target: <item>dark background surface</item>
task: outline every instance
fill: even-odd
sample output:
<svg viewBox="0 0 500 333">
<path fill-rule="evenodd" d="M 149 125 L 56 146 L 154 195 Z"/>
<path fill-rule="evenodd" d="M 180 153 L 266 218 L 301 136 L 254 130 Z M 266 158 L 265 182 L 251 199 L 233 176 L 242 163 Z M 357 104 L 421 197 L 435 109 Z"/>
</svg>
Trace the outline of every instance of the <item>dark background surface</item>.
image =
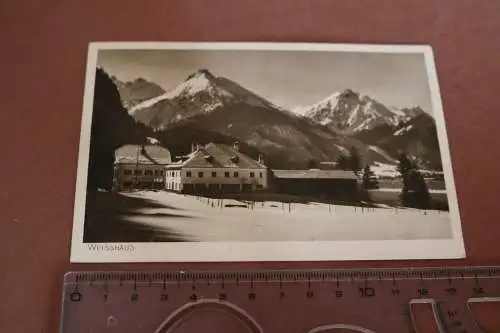
<svg viewBox="0 0 500 333">
<path fill-rule="evenodd" d="M 314 267 L 479 265 L 500 264 L 500 240 L 499 203 L 500 138 L 498 134 L 500 79 L 500 1 L 459 0 L 455 1 L 390 0 L 330 1 L 324 0 L 258 1 L 194 1 L 83 1 L 69 0 L 35 1 L 5 0 L 0 3 L 1 76 L 0 87 L 1 104 L 0 119 L 1 182 L 0 201 L 0 332 L 56 332 L 58 328 L 60 295 L 63 273 L 73 269 L 103 269 L 142 268 L 155 269 L 280 267 L 285 268 Z M 69 265 L 69 251 L 87 48 L 89 41 L 270 41 L 392 43 L 431 44 L 435 52 L 466 243 L 467 259 L 450 261 L 297 263 L 210 264 Z"/>
</svg>

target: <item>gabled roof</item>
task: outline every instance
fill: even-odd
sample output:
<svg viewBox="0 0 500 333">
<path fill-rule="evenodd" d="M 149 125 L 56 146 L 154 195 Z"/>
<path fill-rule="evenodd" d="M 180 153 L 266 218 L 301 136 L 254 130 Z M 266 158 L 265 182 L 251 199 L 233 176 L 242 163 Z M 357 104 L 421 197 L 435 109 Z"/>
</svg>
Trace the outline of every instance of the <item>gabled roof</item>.
<svg viewBox="0 0 500 333">
<path fill-rule="evenodd" d="M 165 165 L 171 163 L 171 158 L 170 151 L 162 146 L 156 145 L 125 145 L 115 150 L 115 163 L 128 164 L 152 164 Z"/>
<path fill-rule="evenodd" d="M 178 164 L 172 164 L 175 165 L 190 168 L 231 168 L 254 169 L 261 169 L 266 168 L 265 165 L 225 144 L 214 143 L 210 143 L 201 147 L 187 156 L 189 157 L 184 161 Z"/>
<path fill-rule="evenodd" d="M 309 170 L 272 170 L 274 177 L 280 179 L 354 179 L 352 180 L 358 179 L 352 171 L 336 170 L 327 170 L 311 169 Z"/>
</svg>

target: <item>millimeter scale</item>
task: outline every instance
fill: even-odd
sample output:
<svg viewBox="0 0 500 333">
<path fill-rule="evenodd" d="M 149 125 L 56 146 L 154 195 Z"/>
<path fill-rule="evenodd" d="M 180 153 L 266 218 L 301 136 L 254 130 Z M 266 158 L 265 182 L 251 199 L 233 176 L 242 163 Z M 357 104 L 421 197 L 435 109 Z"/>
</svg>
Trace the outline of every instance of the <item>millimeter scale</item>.
<svg viewBox="0 0 500 333">
<path fill-rule="evenodd" d="M 285 332 L 292 333 L 345 332 L 476 333 L 500 332 L 500 267 L 487 267 L 366 269 L 290 270 L 226 271 L 167 271 L 163 272 L 135 271 L 85 271 L 67 273 L 64 279 L 61 333 L 132 332 L 136 333 L 197 332 Z"/>
</svg>

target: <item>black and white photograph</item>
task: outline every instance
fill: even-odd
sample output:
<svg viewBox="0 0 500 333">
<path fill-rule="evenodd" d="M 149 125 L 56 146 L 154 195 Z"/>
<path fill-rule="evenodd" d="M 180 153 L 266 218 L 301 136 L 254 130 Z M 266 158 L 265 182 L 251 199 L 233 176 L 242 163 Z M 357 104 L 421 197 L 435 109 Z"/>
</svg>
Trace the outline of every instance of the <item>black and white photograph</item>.
<svg viewBox="0 0 500 333">
<path fill-rule="evenodd" d="M 365 45 L 361 44 L 102 42 L 89 45 L 79 155 L 72 248 L 72 262 L 139 261 L 236 261 L 418 259 L 463 258 L 465 254 L 444 115 L 432 48 L 424 45 Z"/>
</svg>

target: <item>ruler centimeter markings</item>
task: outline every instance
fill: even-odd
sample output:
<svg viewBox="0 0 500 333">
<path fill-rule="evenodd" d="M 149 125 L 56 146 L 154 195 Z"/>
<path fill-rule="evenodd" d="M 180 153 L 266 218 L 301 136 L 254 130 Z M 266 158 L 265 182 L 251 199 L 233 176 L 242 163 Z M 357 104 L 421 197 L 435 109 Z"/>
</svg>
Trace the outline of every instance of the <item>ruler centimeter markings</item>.
<svg viewBox="0 0 500 333">
<path fill-rule="evenodd" d="M 336 328 L 354 332 L 408 332 L 425 333 L 429 329 L 418 325 L 419 313 L 424 314 L 436 333 L 463 333 L 490 332 L 474 310 L 480 306 L 497 307 L 500 315 L 500 267 L 455 267 L 447 268 L 292 270 L 225 271 L 107 272 L 100 271 L 70 272 L 65 277 L 64 282 L 61 333 L 136 332 L 191 332 L 195 331 L 214 332 L 294 332 L 301 333 L 330 332 Z"/>
</svg>

